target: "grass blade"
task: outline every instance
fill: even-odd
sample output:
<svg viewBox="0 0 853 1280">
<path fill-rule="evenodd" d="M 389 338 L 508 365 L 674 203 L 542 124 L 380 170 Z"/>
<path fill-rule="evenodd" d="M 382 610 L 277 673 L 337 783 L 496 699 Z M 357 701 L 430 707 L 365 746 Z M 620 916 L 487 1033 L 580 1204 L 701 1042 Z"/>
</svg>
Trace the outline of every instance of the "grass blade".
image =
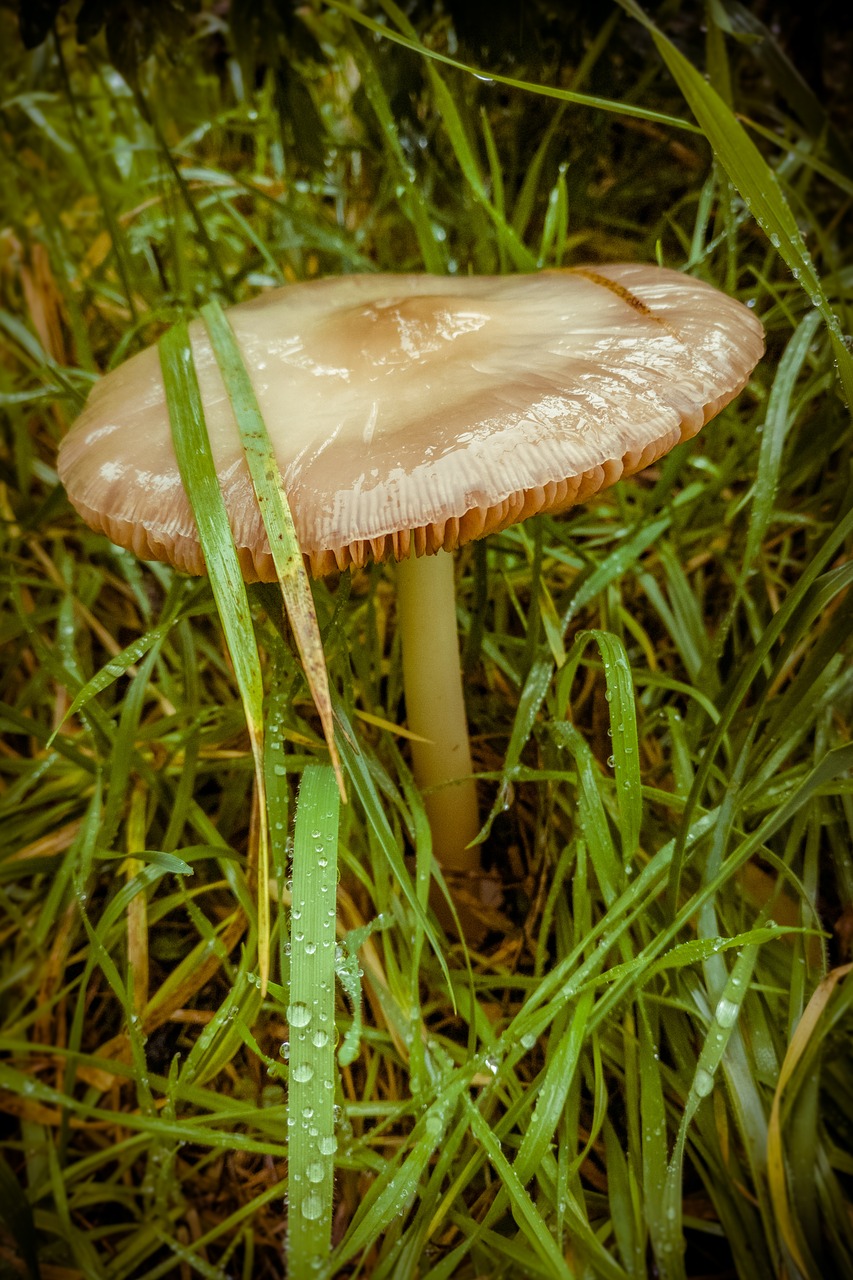
<svg viewBox="0 0 853 1280">
<path fill-rule="evenodd" d="M 327 766 L 309 763 L 304 772 L 297 805 L 292 873 L 290 1002 L 286 1011 L 290 1029 L 288 1107 L 289 1195 L 287 1250 L 288 1276 L 296 1280 L 313 1278 L 330 1251 L 333 1183 L 333 1158 L 337 1143 L 334 1132 L 335 891 L 336 887 L 339 799 L 334 772 Z"/>
<path fill-rule="evenodd" d="M 774 173 L 742 125 L 698 69 L 674 46 L 633 0 L 618 0 L 623 7 L 649 30 L 661 56 L 675 79 L 720 162 L 770 240 L 825 321 L 829 332 L 838 371 L 848 404 L 853 408 L 853 359 L 845 343 L 840 323 L 831 306 L 804 241 L 795 216 Z"/>
<path fill-rule="evenodd" d="M 563 1280 L 574 1280 L 574 1274 L 569 1267 L 526 1190 L 504 1153 L 492 1130 L 470 1099 L 466 1097 L 465 1102 L 474 1135 L 482 1145 L 495 1169 L 508 1196 L 530 1247 L 541 1257 L 553 1277 Z"/>
<path fill-rule="evenodd" d="M 181 321 L 160 338 L 160 355 L 178 466 L 197 521 L 199 536 L 218 610 L 232 660 L 249 731 L 261 820 L 258 824 L 257 891 L 259 967 L 263 990 L 268 982 L 270 923 L 269 894 L 269 836 L 266 818 L 266 791 L 263 744 L 263 693 L 260 661 L 246 592 L 212 456 L 186 322 Z"/>
<path fill-rule="evenodd" d="M 214 299 L 201 310 L 231 400 L 252 480 L 261 510 L 289 621 L 295 637 L 312 697 L 319 713 L 342 800 L 346 802 L 345 788 L 334 740 L 334 726 L 328 684 L 328 677 L 311 588 L 289 507 L 283 481 L 253 387 L 231 327 L 220 305 Z"/>
<path fill-rule="evenodd" d="M 639 106 L 615 101 L 550 85 L 535 83 L 490 71 L 487 78 L 495 83 L 563 102 L 589 106 L 601 111 L 626 116 L 697 133 L 702 132 L 686 120 Z M 482 80 L 484 74 L 475 68 L 426 45 L 413 36 L 407 36 L 380 23 L 340 0 L 328 0 L 329 7 L 345 15 L 380 37 L 413 51 L 425 58 L 460 70 Z"/>
<path fill-rule="evenodd" d="M 779 482 L 779 472 L 784 444 L 794 419 L 791 402 L 795 386 L 808 355 L 819 321 L 819 313 L 814 311 L 807 314 L 796 329 L 779 363 L 767 406 L 757 473 L 752 495 L 752 513 L 743 563 L 743 574 L 747 573 L 755 561 L 772 518 L 773 506 Z"/>
<path fill-rule="evenodd" d="M 460 169 L 472 192 L 491 220 L 502 245 L 517 271 L 533 271 L 536 266 L 536 258 L 522 242 L 497 205 L 489 198 L 485 181 L 461 113 L 456 101 L 430 58 L 426 68 L 444 127 L 449 137 Z M 411 39 L 416 39 L 416 33 L 400 9 L 390 0 L 382 0 L 383 6 L 392 18 Z"/>
<path fill-rule="evenodd" d="M 813 1274 L 803 1256 L 793 1220 L 787 1181 L 782 1130 L 782 1101 L 783 1095 L 802 1057 L 806 1053 L 829 1001 L 837 985 L 853 971 L 853 963 L 835 969 L 825 977 L 814 993 L 793 1035 L 783 1062 L 773 1099 L 767 1141 L 768 1174 L 772 1201 L 784 1242 L 792 1258 L 804 1276 Z"/>
</svg>

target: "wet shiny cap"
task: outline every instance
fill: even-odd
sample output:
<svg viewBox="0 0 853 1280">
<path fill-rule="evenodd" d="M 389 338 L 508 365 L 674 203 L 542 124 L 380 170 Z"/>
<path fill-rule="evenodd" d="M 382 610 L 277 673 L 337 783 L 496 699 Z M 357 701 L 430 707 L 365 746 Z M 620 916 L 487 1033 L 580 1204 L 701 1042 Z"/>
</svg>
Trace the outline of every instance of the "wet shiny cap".
<svg viewBox="0 0 853 1280">
<path fill-rule="evenodd" d="M 747 308 L 710 286 L 677 272 L 643 265 L 620 264 L 510 276 L 470 278 L 382 274 L 345 276 L 275 289 L 228 312 L 275 448 L 301 545 L 315 575 L 367 561 L 452 548 L 542 511 L 559 512 L 650 464 L 696 432 L 740 392 L 764 349 L 762 326 Z M 58 470 L 72 503 L 90 525 L 143 558 L 165 560 L 190 573 L 205 572 L 195 521 L 178 472 L 157 349 L 150 347 L 97 383 L 83 413 L 60 447 Z M 275 578 L 274 567 L 225 386 L 202 322 L 193 322 L 190 332 L 212 449 L 244 575 L 249 580 Z"/>
</svg>

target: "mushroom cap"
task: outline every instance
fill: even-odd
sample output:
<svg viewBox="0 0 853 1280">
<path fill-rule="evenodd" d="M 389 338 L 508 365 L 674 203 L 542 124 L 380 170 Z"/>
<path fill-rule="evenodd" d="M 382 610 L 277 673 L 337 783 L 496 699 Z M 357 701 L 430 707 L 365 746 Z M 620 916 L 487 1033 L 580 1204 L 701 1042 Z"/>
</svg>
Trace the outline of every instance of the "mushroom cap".
<svg viewBox="0 0 853 1280">
<path fill-rule="evenodd" d="M 697 431 L 741 391 L 764 348 L 762 326 L 749 309 L 708 285 L 675 271 L 642 265 L 617 264 L 510 276 L 352 275 L 274 289 L 228 312 L 273 443 L 302 549 L 314 573 L 454 547 L 541 512 L 561 511 L 650 464 Z M 157 348 L 148 348 L 97 383 L 82 414 L 59 448 L 59 473 L 72 503 L 90 525 L 145 559 L 163 559 L 192 574 L 205 570 L 196 524 L 177 466 Z M 275 571 L 232 409 L 205 327 L 196 320 L 190 334 L 213 454 L 243 572 L 247 580 L 273 580 Z"/>
</svg>

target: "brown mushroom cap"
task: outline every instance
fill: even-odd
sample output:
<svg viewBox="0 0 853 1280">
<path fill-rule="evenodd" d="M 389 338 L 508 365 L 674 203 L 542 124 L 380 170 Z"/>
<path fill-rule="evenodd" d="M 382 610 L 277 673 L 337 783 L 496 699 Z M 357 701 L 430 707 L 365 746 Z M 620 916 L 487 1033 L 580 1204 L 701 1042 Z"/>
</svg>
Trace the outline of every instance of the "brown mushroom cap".
<svg viewBox="0 0 853 1280">
<path fill-rule="evenodd" d="M 278 457 L 301 545 L 315 575 L 366 561 L 446 550 L 542 511 L 559 512 L 648 465 L 694 434 L 741 390 L 763 350 L 762 326 L 747 308 L 704 283 L 674 271 L 642 265 L 619 264 L 515 276 L 448 278 L 426 275 L 354 275 L 278 288 L 228 311 Z M 59 451 L 59 472 L 71 501 L 91 526 L 143 558 L 165 560 L 190 573 L 205 572 L 195 521 L 178 472 L 157 349 L 150 347 L 101 380 Z M 271 580 L 276 576 L 228 396 L 202 322 L 193 322 L 190 331 L 212 449 L 245 578 Z"/>
</svg>

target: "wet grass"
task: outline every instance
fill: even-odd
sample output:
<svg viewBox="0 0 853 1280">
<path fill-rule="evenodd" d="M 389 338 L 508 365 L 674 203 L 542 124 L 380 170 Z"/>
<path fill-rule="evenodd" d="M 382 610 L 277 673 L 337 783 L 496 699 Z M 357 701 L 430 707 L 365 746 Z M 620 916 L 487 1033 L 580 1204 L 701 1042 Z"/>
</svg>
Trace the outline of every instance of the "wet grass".
<svg viewBox="0 0 853 1280">
<path fill-rule="evenodd" d="M 686 6 L 653 30 L 631 6 L 521 24 L 499 4 L 487 22 L 332 3 L 280 18 L 243 6 L 231 21 L 207 9 L 188 39 L 158 50 L 131 90 L 95 41 L 80 49 L 63 17 L 45 45 L 24 56 L 8 11 L 2 11 L 4 188 L 0 254 L 3 581 L 0 788 L 0 1083 L 3 1268 L 44 1279 L 281 1276 L 286 1248 L 292 1275 L 411 1277 L 839 1276 L 851 1273 L 851 931 L 851 565 L 850 163 L 841 98 L 815 95 L 793 67 L 798 54 L 731 3 L 712 7 L 704 30 Z M 81 526 L 56 483 L 55 450 L 97 376 L 214 298 L 224 305 L 283 282 L 352 270 L 510 271 L 571 262 L 657 259 L 711 281 L 752 305 L 768 330 L 768 353 L 741 397 L 694 442 L 568 517 L 538 519 L 457 556 L 459 618 L 485 835 L 483 860 L 503 895 L 482 942 L 467 951 L 426 914 L 432 859 L 427 821 L 407 765 L 392 568 L 379 566 L 314 585 L 349 803 L 340 808 L 320 723 L 273 588 L 250 588 L 245 619 L 258 655 L 231 661 L 211 586 L 138 561 Z M 262 795 L 269 815 L 270 982 L 264 994 L 257 902 L 266 861 Z M 301 1024 L 307 991 L 326 1001 Z"/>
</svg>

